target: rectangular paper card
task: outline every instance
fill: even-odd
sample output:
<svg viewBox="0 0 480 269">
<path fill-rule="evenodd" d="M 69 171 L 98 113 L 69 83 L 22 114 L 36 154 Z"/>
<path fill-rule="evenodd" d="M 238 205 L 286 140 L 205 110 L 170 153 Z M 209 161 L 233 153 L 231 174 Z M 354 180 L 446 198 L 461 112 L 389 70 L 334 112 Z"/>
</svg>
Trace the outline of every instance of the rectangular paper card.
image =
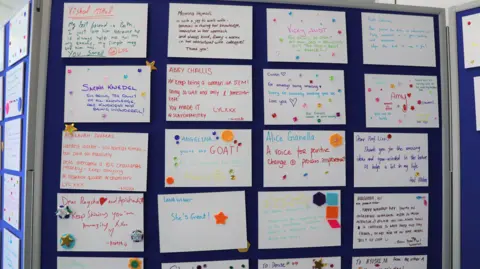
<svg viewBox="0 0 480 269">
<path fill-rule="evenodd" d="M 96 268 L 108 269 L 129 268 L 129 263 L 136 262 L 144 265 L 143 258 L 108 258 L 86 257 L 57 257 L 57 269 L 98 269 Z"/>
<path fill-rule="evenodd" d="M 6 26 L 2 25 L 0 27 L 0 72 L 3 71 L 4 71 L 5 65 L 5 27 Z M 4 102 L 0 102 L 2 105 L 3 103 Z M 3 88 L 2 91 L 3 93 Z"/>
<path fill-rule="evenodd" d="M 266 125 L 309 125 L 314 124 L 319 125 L 326 124 L 331 125 L 342 124 L 346 124 L 345 103 L 344 71 L 339 70 L 298 70 L 264 69 L 264 106 L 265 112 L 264 117 Z"/>
<path fill-rule="evenodd" d="M 299 258 L 277 259 L 267 259 L 258 261 L 258 269 L 264 269 L 283 268 L 287 269 L 308 268 L 328 268 L 341 269 L 341 257 L 313 257 L 311 258 Z"/>
<path fill-rule="evenodd" d="M 20 239 L 18 238 L 6 229 L 3 229 L 3 244 L 2 248 L 3 258 L 3 264 L 2 269 L 20 269 Z"/>
<path fill-rule="evenodd" d="M 474 86 L 475 104 L 476 123 L 476 130 L 479 131 L 480 131 L 480 77 L 474 77 Z"/>
<path fill-rule="evenodd" d="M 24 86 L 24 63 L 22 62 L 13 68 L 7 71 L 6 76 L 5 99 L 5 118 L 8 118 L 24 114 L 23 113 L 23 104 L 24 100 L 23 96 Z"/>
<path fill-rule="evenodd" d="M 167 65 L 167 121 L 252 121 L 252 66 L 213 65 Z"/>
<path fill-rule="evenodd" d="M 437 87 L 437 76 L 431 76 L 391 75 L 365 74 L 366 117 L 366 121 L 367 127 L 372 128 L 399 127 L 397 128 L 439 128 L 438 88 Z"/>
<path fill-rule="evenodd" d="M 17 12 L 7 25 L 9 25 L 9 33 L 8 66 L 12 66 L 14 64 L 19 60 L 25 57 L 28 53 L 29 38 L 29 34 L 30 4 L 26 4 L 21 10 Z"/>
<path fill-rule="evenodd" d="M 169 7 L 168 57 L 199 58 L 238 59 L 252 59 L 253 22 L 251 6 L 212 5 L 171 3 Z"/>
<path fill-rule="evenodd" d="M 89 194 L 59 193 L 57 196 L 57 202 L 58 206 L 69 206 L 72 212 L 68 219 L 57 218 L 57 239 L 63 236 L 73 235 L 75 240 L 75 245 L 69 247 L 70 242 L 59 240 L 57 244 L 57 251 L 75 251 L 134 252 L 143 252 L 144 248 L 144 242 L 134 242 L 131 238 L 132 231 L 140 230 L 144 231 L 144 201 L 143 194 L 104 194 L 100 193 L 94 194 Z"/>
<path fill-rule="evenodd" d="M 221 250 L 227 250 L 243 248 L 247 248 L 246 214 L 245 191 L 237 191 L 235 192 L 220 192 L 158 195 L 158 209 L 160 233 L 160 252 L 165 253 Z"/>
<path fill-rule="evenodd" d="M 423 247 L 428 246 L 428 203 L 429 197 L 428 193 L 412 194 L 355 194 L 354 203 L 354 232 L 353 249 L 384 248 Z"/>
<path fill-rule="evenodd" d="M 65 122 L 150 122 L 150 76 L 151 72 L 149 66 L 66 66 L 65 93 L 65 107 L 64 114 Z"/>
<path fill-rule="evenodd" d="M 433 17 L 374 13 L 362 13 L 362 30 L 363 50 L 364 64 L 383 65 L 418 66 L 432 67 L 436 67 L 435 40 L 435 35 Z"/>
<path fill-rule="evenodd" d="M 465 68 L 471 68 L 480 66 L 480 48 L 479 50 L 480 42 L 480 38 L 478 35 L 479 28 L 478 25 L 480 25 L 480 14 L 476 13 L 468 16 L 462 16 L 462 23 L 463 41 L 464 63 Z"/>
<path fill-rule="evenodd" d="M 0 77 L 0 110 L 0 120 L 3 120 L 4 118 L 4 95 L 3 97 L 4 89 L 4 77 Z"/>
<path fill-rule="evenodd" d="M 162 263 L 161 266 L 162 269 L 171 269 L 190 268 L 194 269 L 195 268 L 199 268 L 198 265 L 202 268 L 215 269 L 236 268 L 247 269 L 249 268 L 249 260 L 245 259 L 241 260 L 232 260 L 212 261 L 190 262 L 168 263 Z"/>
<path fill-rule="evenodd" d="M 17 120 L 6 121 L 4 129 L 4 169 L 16 171 L 21 171 L 22 152 L 21 154 L 22 142 L 22 119 L 15 119 Z"/>
<path fill-rule="evenodd" d="M 352 257 L 352 269 L 397 269 L 427 269 L 427 255 L 413 255 L 411 256 L 379 256 L 373 257 L 369 256 L 359 257 Z"/>
<path fill-rule="evenodd" d="M 3 205 L 4 209 L 3 216 L 3 220 L 10 224 L 13 227 L 18 230 L 20 229 L 20 198 L 21 200 L 20 191 L 20 183 L 21 185 L 20 177 L 12 175 L 5 173 L 3 177 L 4 182 L 3 187 Z"/>
<path fill-rule="evenodd" d="M 429 186 L 428 161 L 428 134 L 398 133 L 354 133 L 354 173 L 355 187 L 410 187 Z"/>
<path fill-rule="evenodd" d="M 179 130 L 167 129 L 166 134 L 165 157 L 165 187 L 248 187 L 252 186 L 252 158 L 251 153 L 252 147 L 251 134 L 251 130 Z"/>
<path fill-rule="evenodd" d="M 300 191 L 278 192 L 258 192 L 259 219 L 258 223 L 259 249 L 274 249 L 297 248 L 316 247 L 337 246 L 341 246 L 341 228 L 340 191 L 336 190 L 330 191 Z"/>
<path fill-rule="evenodd" d="M 103 58 L 107 57 L 112 58 L 145 58 L 147 45 L 147 30 L 148 4 L 130 4 L 108 3 L 64 3 L 63 27 L 62 48 L 62 58 Z"/>
<path fill-rule="evenodd" d="M 268 62 L 304 62 L 327 63 L 348 63 L 347 52 L 347 36 L 345 12 L 310 10 L 272 9 L 267 9 L 267 28 Z"/>
<path fill-rule="evenodd" d="M 148 148 L 148 134 L 144 133 L 118 133 L 96 132 L 74 132 L 72 135 L 64 131 L 62 143 L 61 178 L 61 189 L 105 190 L 128 191 L 146 191 Z"/>
<path fill-rule="evenodd" d="M 291 187 L 314 186 L 345 186 L 346 174 L 345 162 L 346 160 L 344 140 L 345 135 L 345 131 L 286 131 L 264 130 L 264 187 Z"/>
</svg>

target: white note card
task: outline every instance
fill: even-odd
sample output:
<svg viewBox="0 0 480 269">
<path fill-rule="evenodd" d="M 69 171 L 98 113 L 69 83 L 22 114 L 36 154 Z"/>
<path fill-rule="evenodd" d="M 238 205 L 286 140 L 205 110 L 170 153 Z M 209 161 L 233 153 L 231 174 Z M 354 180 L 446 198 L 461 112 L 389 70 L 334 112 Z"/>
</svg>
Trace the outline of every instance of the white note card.
<svg viewBox="0 0 480 269">
<path fill-rule="evenodd" d="M 9 45 L 8 66 L 11 66 L 21 59 L 25 57 L 28 53 L 29 37 L 29 32 L 30 4 L 26 4 L 20 11 L 18 11 L 8 24 L 9 30 Z"/>
<path fill-rule="evenodd" d="M 24 63 L 22 62 L 13 68 L 7 71 L 6 76 L 5 99 L 5 118 L 8 118 L 24 114 L 23 113 L 23 104 L 24 100 L 23 96 L 24 88 Z"/>
<path fill-rule="evenodd" d="M 57 196 L 57 205 L 69 206 L 72 212 L 69 218 L 57 218 L 57 251 L 93 251 L 116 252 L 143 252 L 144 248 L 144 241 L 138 242 L 134 242 L 131 238 L 131 232 L 137 230 L 144 231 L 144 201 L 143 194 L 106 194 L 98 193 L 94 194 L 64 193 L 59 193 Z M 74 244 L 66 245 L 62 246 L 61 236 L 69 235 L 73 236 Z"/>
<path fill-rule="evenodd" d="M 277 259 L 268 259 L 262 260 L 262 259 L 258 261 L 258 269 L 264 269 L 283 268 L 287 269 L 308 268 L 326 268 L 341 269 L 341 257 L 313 257 L 311 258 L 299 258 Z"/>
<path fill-rule="evenodd" d="M 362 30 L 363 50 L 364 64 L 379 65 L 423 66 L 426 67 L 436 67 L 435 39 L 434 22 L 433 17 L 374 13 L 362 13 Z"/>
<path fill-rule="evenodd" d="M 392 75 L 369 74 L 365 74 L 366 121 L 367 127 L 372 128 L 399 127 L 397 128 L 438 128 L 440 123 L 439 116 L 437 77 L 433 76 Z"/>
<path fill-rule="evenodd" d="M 238 59 L 252 59 L 253 34 L 252 27 L 253 22 L 251 6 L 213 5 L 171 3 L 169 7 L 168 57 L 199 58 Z"/>
<path fill-rule="evenodd" d="M 128 191 L 146 191 L 147 173 L 148 145 L 148 134 L 144 133 L 119 133 L 97 132 L 74 132 L 72 135 L 64 131 L 62 143 L 61 180 L 60 187 L 64 189 L 103 190 Z"/>
<path fill-rule="evenodd" d="M 3 204 L 4 208 L 3 213 L 3 220 L 10 224 L 13 227 L 18 230 L 20 229 L 20 201 L 21 197 L 20 192 L 21 188 L 20 187 L 21 183 L 20 178 L 21 177 L 12 175 L 5 173 L 3 177 L 4 182 L 3 187 Z"/>
<path fill-rule="evenodd" d="M 3 244 L 2 248 L 3 258 L 3 264 L 2 269 L 20 269 L 20 239 L 14 235 L 6 229 L 3 229 Z"/>
<path fill-rule="evenodd" d="M 428 193 L 412 194 L 396 194 L 387 193 L 383 194 L 355 194 L 354 201 L 354 227 L 353 249 L 389 248 L 424 247 L 428 246 L 428 207 L 429 197 Z"/>
<path fill-rule="evenodd" d="M 252 186 L 252 151 L 251 130 L 191 130 L 185 129 L 181 130 L 167 129 L 166 133 L 165 156 L 165 187 L 248 187 Z"/>
<path fill-rule="evenodd" d="M 345 101 L 344 71 L 339 70 L 322 70 L 264 69 L 264 119 L 266 125 L 310 125 L 314 124 L 319 125 L 327 124 L 329 125 L 346 124 Z"/>
<path fill-rule="evenodd" d="M 5 27 L 4 25 L 0 25 L 0 72 L 3 71 L 4 71 L 5 65 Z M 2 104 L 4 103 L 2 102 L 1 102 Z"/>
<path fill-rule="evenodd" d="M 22 145 L 22 119 L 18 119 L 14 120 L 5 122 L 4 133 L 4 169 L 16 171 L 21 171 L 21 165 L 22 155 L 21 151 Z"/>
<path fill-rule="evenodd" d="M 245 194 L 244 190 L 234 192 L 220 192 L 179 194 L 158 195 L 158 210 L 160 233 L 160 253 L 166 253 L 238 249 L 247 247 L 246 213 Z"/>
<path fill-rule="evenodd" d="M 464 58 L 464 67 L 469 68 L 480 67 L 480 37 L 478 36 L 478 32 L 480 29 L 480 14 L 476 13 L 471 15 L 465 16 L 462 17 L 463 46 Z"/>
<path fill-rule="evenodd" d="M 245 259 L 240 260 L 232 260 L 210 261 L 189 262 L 167 263 L 161 263 L 161 269 L 178 269 L 182 268 L 203 269 L 223 269 L 227 268 L 240 269 L 249 269 L 249 260 Z"/>
<path fill-rule="evenodd" d="M 145 66 L 66 66 L 65 93 L 65 107 L 64 114 L 65 122 L 150 122 L 150 78 L 151 72 L 149 67 Z"/>
<path fill-rule="evenodd" d="M 167 65 L 167 121 L 252 121 L 252 66 L 243 65 Z"/>
<path fill-rule="evenodd" d="M 428 165 L 429 165 L 428 150 L 428 134 L 400 133 L 354 133 L 354 175 L 355 187 L 411 187 L 428 186 L 429 182 Z"/>
<path fill-rule="evenodd" d="M 62 48 L 62 58 L 145 58 L 147 46 L 147 34 L 148 4 L 135 4 L 131 3 L 127 4 L 113 3 L 64 3 L 63 25 Z"/>
<path fill-rule="evenodd" d="M 264 130 L 264 187 L 297 187 L 320 186 L 345 186 L 346 175 L 345 135 L 345 131 L 286 131 Z"/>
<path fill-rule="evenodd" d="M 316 247 L 337 246 L 341 246 L 341 208 L 340 191 L 334 190 L 329 191 L 299 191 L 277 192 L 258 192 L 258 227 L 259 249 L 276 249 L 299 248 Z"/>
<path fill-rule="evenodd" d="M 414 255 L 410 256 L 374 256 L 352 257 L 352 269 L 398 269 L 427 269 L 427 255 Z"/>
<path fill-rule="evenodd" d="M 474 77 L 474 86 L 475 104 L 476 123 L 476 130 L 479 131 L 480 131 L 480 77 Z"/>
<path fill-rule="evenodd" d="M 268 62 L 302 62 L 325 63 L 348 63 L 347 50 L 347 33 L 345 12 L 310 10 L 272 9 L 267 9 L 267 30 Z"/>
<path fill-rule="evenodd" d="M 133 258 L 109 258 L 85 257 L 57 257 L 57 269 L 96 269 L 100 268 L 104 269 L 135 268 L 134 265 L 136 264 L 140 266 L 139 268 L 144 268 L 144 263 L 143 258 L 131 257 Z"/>
</svg>

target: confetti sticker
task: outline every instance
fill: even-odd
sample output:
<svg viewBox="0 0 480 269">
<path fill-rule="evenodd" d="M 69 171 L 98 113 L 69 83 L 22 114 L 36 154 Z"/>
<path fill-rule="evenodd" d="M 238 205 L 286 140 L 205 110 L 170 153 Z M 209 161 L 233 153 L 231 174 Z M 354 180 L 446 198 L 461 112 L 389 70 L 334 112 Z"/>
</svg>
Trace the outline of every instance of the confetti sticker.
<svg viewBox="0 0 480 269">
<path fill-rule="evenodd" d="M 368 88 L 368 92 L 371 92 L 373 90 L 370 88 Z"/>
<path fill-rule="evenodd" d="M 74 123 L 70 124 L 69 126 L 69 124 L 65 124 L 65 128 L 64 132 L 69 133 L 67 134 L 73 135 L 74 132 L 78 130 L 74 125 Z"/>
<path fill-rule="evenodd" d="M 291 17 L 293 14 L 293 12 L 291 11 L 288 13 Z"/>
<path fill-rule="evenodd" d="M 130 236 L 132 241 L 138 243 L 138 242 L 142 242 L 144 238 L 144 235 L 142 231 L 140 230 L 135 230 L 131 232 Z"/>
<path fill-rule="evenodd" d="M 300 58 L 300 56 L 296 56 L 296 60 L 299 60 Z"/>
<path fill-rule="evenodd" d="M 109 199 L 105 197 L 104 197 L 100 197 L 99 199 L 100 205 L 102 205 Z"/>
<path fill-rule="evenodd" d="M 232 142 L 234 138 L 234 134 L 233 131 L 229 130 L 226 130 L 222 132 L 221 136 L 223 141 L 226 142 Z"/>
<path fill-rule="evenodd" d="M 391 133 L 390 135 L 389 133 L 387 136 L 388 139 L 391 139 L 392 137 Z"/>
<path fill-rule="evenodd" d="M 338 30 L 338 34 L 342 34 L 342 31 L 340 30 Z"/>
<path fill-rule="evenodd" d="M 126 73 L 124 76 L 124 79 L 128 79 L 128 75 Z"/>
<path fill-rule="evenodd" d="M 283 38 L 279 38 L 279 41 L 282 42 L 285 40 Z"/>
<path fill-rule="evenodd" d="M 63 234 L 60 238 L 59 242 L 62 248 L 67 250 L 72 249 L 75 245 L 75 241 L 76 243 L 75 237 L 71 234 Z"/>
<path fill-rule="evenodd" d="M 286 174 L 282 176 L 282 180 L 286 180 L 287 179 L 287 175 Z"/>
<path fill-rule="evenodd" d="M 334 57 L 335 56 L 335 52 L 332 52 L 331 56 Z"/>
<path fill-rule="evenodd" d="M 68 74 L 71 74 L 72 72 L 71 68 L 70 70 L 69 68 L 67 71 Z"/>
<path fill-rule="evenodd" d="M 377 103 L 380 102 L 380 98 L 376 97 L 378 98 L 375 98 L 375 100 Z"/>
<path fill-rule="evenodd" d="M 155 63 L 157 62 L 153 61 L 152 62 L 146 61 L 146 65 L 150 68 L 150 71 L 155 71 L 157 70 L 157 66 L 156 68 Z"/>
<path fill-rule="evenodd" d="M 275 113 L 274 112 L 271 116 L 273 117 L 271 118 L 277 118 L 277 114 Z"/>
<path fill-rule="evenodd" d="M 293 122 L 297 122 L 298 120 L 298 118 L 297 117 L 293 117 Z"/>
<path fill-rule="evenodd" d="M 146 92 L 142 92 L 141 95 L 142 97 L 146 97 L 147 95 L 147 93 Z"/>
<path fill-rule="evenodd" d="M 69 207 L 69 206 L 60 205 L 55 213 L 56 215 L 59 219 L 69 219 L 71 215 L 73 212 Z"/>
<path fill-rule="evenodd" d="M 169 185 L 173 185 L 175 182 L 174 178 L 170 176 L 166 178 L 166 183 Z"/>
<path fill-rule="evenodd" d="M 467 25 L 468 23 L 469 27 L 471 25 L 471 21 L 468 21 Z"/>
<path fill-rule="evenodd" d="M 222 224 L 220 225 L 225 225 L 228 218 L 228 216 L 227 216 L 222 212 L 220 212 L 214 216 L 216 221 L 216 222 L 217 225 Z"/>
<path fill-rule="evenodd" d="M 276 22 L 277 22 L 276 18 L 274 18 L 273 21 Z"/>
<path fill-rule="evenodd" d="M 395 84 L 390 84 L 390 88 L 394 89 L 395 88 Z"/>
<path fill-rule="evenodd" d="M 131 258 L 130 260 L 129 258 L 128 268 L 131 269 L 142 269 L 142 261 L 140 259 L 136 258 Z"/>
<path fill-rule="evenodd" d="M 421 99 L 420 101 L 419 99 L 417 102 L 418 105 L 421 105 L 422 103 Z"/>
<path fill-rule="evenodd" d="M 334 18 L 332 18 L 332 22 L 335 23 L 336 21 L 336 19 Z"/>
<path fill-rule="evenodd" d="M 340 146 L 343 145 L 343 138 L 340 134 L 336 133 L 332 135 L 331 134 L 329 141 L 330 141 L 330 145 L 335 148 Z"/>
</svg>

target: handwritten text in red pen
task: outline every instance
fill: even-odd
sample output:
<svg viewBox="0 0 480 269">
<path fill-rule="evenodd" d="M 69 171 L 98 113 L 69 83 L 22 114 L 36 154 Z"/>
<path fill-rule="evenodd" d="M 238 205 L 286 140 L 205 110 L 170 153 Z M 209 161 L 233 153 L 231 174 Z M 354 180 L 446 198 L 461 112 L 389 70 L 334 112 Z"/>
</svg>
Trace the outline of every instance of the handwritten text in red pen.
<svg viewBox="0 0 480 269">
<path fill-rule="evenodd" d="M 69 8 L 69 15 L 72 16 L 90 16 L 95 15 L 112 16 L 113 14 L 114 8 L 113 4 L 107 7 L 103 7 L 92 9 L 91 5 L 87 6 L 77 7 L 73 7 Z"/>
</svg>

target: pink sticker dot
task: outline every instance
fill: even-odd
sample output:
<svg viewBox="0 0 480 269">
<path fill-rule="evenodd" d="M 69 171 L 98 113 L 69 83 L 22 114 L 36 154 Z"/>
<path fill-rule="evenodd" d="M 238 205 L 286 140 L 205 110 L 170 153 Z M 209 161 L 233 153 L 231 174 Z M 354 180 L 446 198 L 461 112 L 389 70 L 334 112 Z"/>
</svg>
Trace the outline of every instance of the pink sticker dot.
<svg viewBox="0 0 480 269">
<path fill-rule="evenodd" d="M 370 88 L 368 88 L 368 92 L 371 92 L 373 90 Z"/>
<path fill-rule="evenodd" d="M 69 73 L 67 74 L 69 74 L 73 73 L 72 72 L 71 68 L 70 70 L 69 68 L 67 72 Z"/>
<path fill-rule="evenodd" d="M 377 102 L 381 101 L 379 100 L 381 99 L 377 97 L 375 100 Z"/>
</svg>

